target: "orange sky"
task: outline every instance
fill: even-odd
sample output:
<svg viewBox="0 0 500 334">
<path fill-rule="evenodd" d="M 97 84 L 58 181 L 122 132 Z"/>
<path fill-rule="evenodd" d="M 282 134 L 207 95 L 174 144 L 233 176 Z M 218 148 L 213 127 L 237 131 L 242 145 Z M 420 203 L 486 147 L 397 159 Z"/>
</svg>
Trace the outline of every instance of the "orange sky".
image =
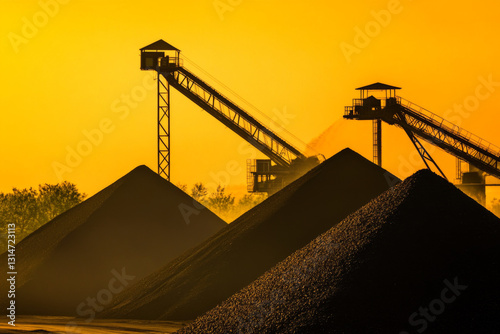
<svg viewBox="0 0 500 334">
<path fill-rule="evenodd" d="M 464 128 L 500 146 L 499 125 L 500 86 L 493 87 L 491 93 L 469 112 L 457 113 L 453 108 L 473 98 L 482 78 L 500 82 L 500 48 L 497 42 L 500 4 L 496 1 L 466 2 L 438 2 L 429 0 L 316 2 L 247 0 L 137 1 L 22 0 L 6 2 L 0 15 L 1 57 L 0 139 L 3 143 L 0 158 L 0 191 L 8 191 L 13 187 L 26 187 L 68 179 L 90 195 L 142 163 L 156 170 L 156 97 L 147 73 L 139 71 L 139 49 L 161 38 L 181 49 L 183 54 L 261 110 L 267 117 L 284 120 L 278 123 L 306 143 L 312 140 L 337 121 L 335 140 L 323 151 L 328 155 L 348 146 L 371 159 L 371 123 L 341 120 L 344 107 L 356 96 L 355 87 L 379 81 L 403 87 L 400 95 L 438 114 L 459 120 Z M 245 183 L 245 161 L 253 153 L 241 153 L 242 140 L 176 91 L 172 97 L 172 181 L 192 184 L 197 181 L 216 183 L 214 175 L 227 174 L 227 164 L 235 161 L 241 168 L 231 172 L 230 183 L 236 187 Z M 411 143 L 401 130 L 385 125 L 384 130 L 384 167 L 402 178 L 423 166 L 414 156 Z M 454 158 L 433 149 L 433 156 L 450 178 L 454 178 Z M 54 164 L 66 164 L 67 152 L 79 149 L 87 154 L 72 162 L 71 170 L 57 176 Z M 94 142 L 88 147 L 86 134 L 94 134 Z M 357 37 L 359 30 L 369 34 L 364 40 Z M 188 63 L 186 67 L 207 78 Z M 126 114 L 114 112 L 125 105 Z M 93 130 L 100 128 L 101 136 Z"/>
</svg>

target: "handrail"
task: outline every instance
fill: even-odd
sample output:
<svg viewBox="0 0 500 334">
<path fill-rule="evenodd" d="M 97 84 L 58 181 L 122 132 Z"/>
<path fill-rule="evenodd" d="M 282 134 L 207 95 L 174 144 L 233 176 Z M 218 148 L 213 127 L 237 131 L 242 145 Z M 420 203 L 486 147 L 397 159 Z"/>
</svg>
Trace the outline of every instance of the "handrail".
<svg viewBox="0 0 500 334">
<path fill-rule="evenodd" d="M 418 105 L 399 96 L 397 96 L 397 102 L 402 106 L 408 109 L 422 117 L 433 124 L 437 127 L 445 130 L 463 139 L 464 141 L 469 142 L 477 146 L 485 151 L 490 153 L 495 156 L 500 158 L 500 149 L 499 147 L 468 131 L 452 123 L 441 117 Z"/>
<path fill-rule="evenodd" d="M 183 67 L 184 59 L 179 57 L 174 57 L 168 56 L 168 64 L 173 65 L 175 65 L 175 67 Z M 157 69 L 158 71 L 161 70 L 159 66 Z M 165 58 L 167 58 L 166 56 Z"/>
<path fill-rule="evenodd" d="M 203 80 L 198 76 L 194 74 L 182 65 L 179 69 L 181 71 L 186 75 L 190 76 L 195 79 L 205 87 L 201 88 L 205 90 L 210 94 L 214 93 L 228 102 L 230 105 L 225 103 L 226 107 L 230 108 L 242 116 L 248 122 L 257 127 L 273 139 L 277 141 L 293 154 L 298 157 L 306 157 L 288 141 L 284 139 L 279 136 L 273 131 L 262 124 L 262 122 L 258 120 L 247 112 L 241 108 L 234 102 L 215 88 L 209 85 Z"/>
<path fill-rule="evenodd" d="M 277 164 L 283 166 L 290 166 L 296 158 L 306 158 L 303 154 L 289 143 L 280 137 L 216 90 L 184 67 L 178 67 L 172 72 L 161 73 L 168 81 L 171 85 L 225 125 L 273 160 Z"/>
<path fill-rule="evenodd" d="M 413 132 L 417 135 L 429 141 L 456 156 L 474 165 L 485 172 L 500 178 L 500 148 L 480 137 L 454 124 L 418 105 L 399 96 L 391 99 L 391 104 L 388 99 L 384 100 L 380 100 L 380 106 L 376 103 L 365 103 L 366 99 L 353 99 L 352 106 L 346 106 L 344 118 L 351 119 L 381 119 L 391 124 L 395 124 Z"/>
</svg>

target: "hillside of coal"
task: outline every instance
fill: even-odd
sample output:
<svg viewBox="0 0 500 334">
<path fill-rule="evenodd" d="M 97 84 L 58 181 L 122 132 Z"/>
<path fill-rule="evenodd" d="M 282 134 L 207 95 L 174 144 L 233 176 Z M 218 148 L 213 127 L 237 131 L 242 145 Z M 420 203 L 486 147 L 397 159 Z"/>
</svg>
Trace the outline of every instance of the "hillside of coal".
<svg viewBox="0 0 500 334">
<path fill-rule="evenodd" d="M 115 298 L 108 308 L 97 316 L 105 318 L 155 319 L 174 320 L 191 320 L 204 313 L 247 285 L 298 249 L 302 247 L 399 181 L 396 177 L 349 149 L 345 149 L 329 159 L 267 200 L 246 213 L 211 238 L 170 263 L 160 270 L 135 284 L 129 289 Z"/>
<path fill-rule="evenodd" d="M 17 314 L 87 316 L 92 311 L 97 312 L 117 294 L 135 282 L 157 270 L 184 252 L 200 243 L 227 225 L 219 218 L 169 182 L 162 178 L 145 166 L 140 166 L 86 201 L 59 216 L 20 242 L 16 250 L 18 275 L 16 296 Z M 187 217 L 181 208 L 195 207 L 199 214 Z M 0 289 L 7 292 L 6 280 L 1 280 Z M 0 259 L 6 263 L 6 253 Z M 94 300 L 95 307 L 89 300 Z"/>
<path fill-rule="evenodd" d="M 500 230 L 500 220 L 495 216 L 444 179 L 427 170 L 422 170 L 407 179 L 401 184 L 386 192 L 292 255 L 245 288 L 195 321 L 192 325 L 180 330 L 178 334 L 197 333 L 443 333 L 497 333 L 500 326 Z"/>
</svg>

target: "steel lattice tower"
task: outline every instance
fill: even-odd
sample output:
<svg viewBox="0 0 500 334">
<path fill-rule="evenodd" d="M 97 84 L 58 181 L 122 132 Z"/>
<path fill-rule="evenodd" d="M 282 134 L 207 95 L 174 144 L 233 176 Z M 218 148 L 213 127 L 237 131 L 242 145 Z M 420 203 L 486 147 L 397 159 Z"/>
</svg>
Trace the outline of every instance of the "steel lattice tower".
<svg viewBox="0 0 500 334">
<path fill-rule="evenodd" d="M 158 99 L 157 122 L 158 126 L 157 130 L 158 162 L 158 174 L 166 179 L 170 181 L 170 163 L 171 159 L 170 142 L 170 86 L 166 79 L 162 75 L 158 74 L 157 79 L 158 86 L 157 89 Z"/>
</svg>

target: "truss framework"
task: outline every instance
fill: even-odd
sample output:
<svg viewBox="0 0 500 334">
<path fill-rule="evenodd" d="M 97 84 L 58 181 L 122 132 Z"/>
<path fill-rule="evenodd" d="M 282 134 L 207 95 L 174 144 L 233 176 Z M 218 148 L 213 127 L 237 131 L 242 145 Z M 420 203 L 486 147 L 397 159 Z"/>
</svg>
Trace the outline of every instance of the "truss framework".
<svg viewBox="0 0 500 334">
<path fill-rule="evenodd" d="M 480 169 L 496 177 L 500 177 L 500 151 L 495 146 L 476 136 L 456 126 L 433 114 L 430 117 L 420 112 L 414 108 L 397 103 L 404 116 L 404 120 L 413 133 L 427 141 L 441 148 L 451 154 L 470 163 Z M 404 123 L 395 123 L 398 125 L 404 128 Z"/>
<path fill-rule="evenodd" d="M 373 162 L 379 166 L 382 166 L 382 121 L 379 119 L 375 119 L 377 120 L 373 120 Z"/>
<path fill-rule="evenodd" d="M 448 179 L 444 173 L 422 144 L 409 128 L 408 126 L 403 127 L 403 128 L 415 147 L 427 168 L 431 170 L 430 164 L 434 165 L 439 172 L 443 178 Z M 402 112 L 396 114 L 403 124 L 406 122 L 405 118 Z"/>
<path fill-rule="evenodd" d="M 395 102 L 386 104 L 386 107 L 379 110 L 363 110 L 363 100 L 359 99 L 355 99 L 352 106 L 346 107 L 345 118 L 350 119 L 368 120 L 366 119 L 382 120 L 390 124 L 394 124 L 404 129 L 418 150 L 427 166 L 429 162 L 437 166 L 420 142 L 416 142 L 412 137 L 418 137 L 442 149 L 460 159 L 493 176 L 500 178 L 500 148 L 446 120 L 415 104 L 400 97 L 396 97 Z"/>
<path fill-rule="evenodd" d="M 183 67 L 179 67 L 174 71 L 165 73 L 161 73 L 167 80 L 169 84 L 217 119 L 240 136 L 262 152 L 278 165 L 286 167 L 290 166 L 293 161 L 298 158 L 305 158 L 305 156 L 298 150 L 278 136 L 209 85 Z"/>
<path fill-rule="evenodd" d="M 157 133 L 158 159 L 158 174 L 170 182 L 170 163 L 171 159 L 170 142 L 170 86 L 167 80 L 160 75 L 158 75 L 157 80 L 158 85 L 157 89 L 158 95 L 157 126 L 158 124 Z"/>
</svg>

